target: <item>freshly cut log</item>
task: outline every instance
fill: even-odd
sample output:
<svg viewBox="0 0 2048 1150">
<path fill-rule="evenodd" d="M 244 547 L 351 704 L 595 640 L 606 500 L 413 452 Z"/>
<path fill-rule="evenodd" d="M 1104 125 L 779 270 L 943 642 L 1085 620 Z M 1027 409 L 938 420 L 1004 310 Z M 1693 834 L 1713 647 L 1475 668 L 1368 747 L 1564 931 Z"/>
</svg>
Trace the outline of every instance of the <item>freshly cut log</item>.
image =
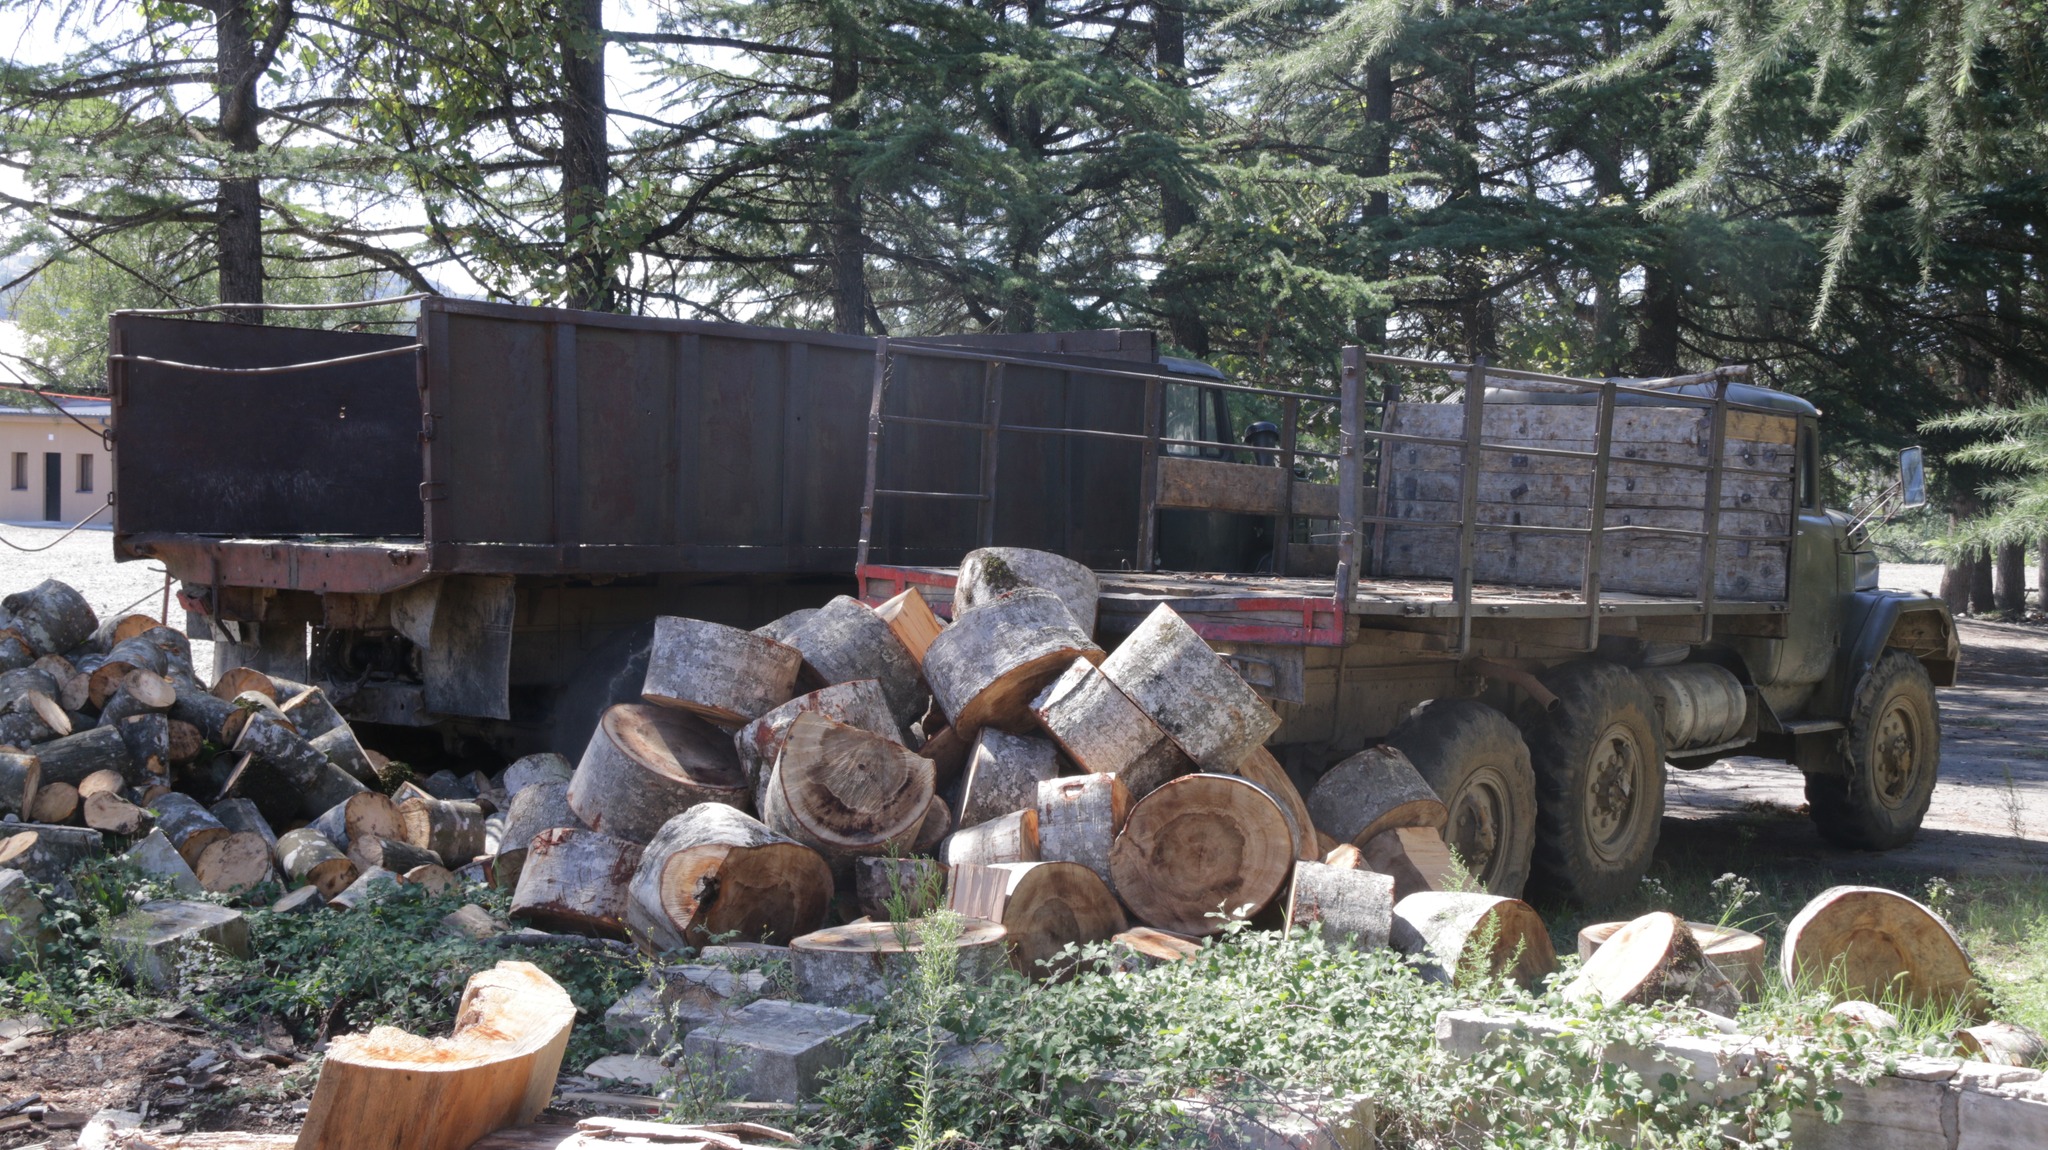
<svg viewBox="0 0 2048 1150">
<path fill-rule="evenodd" d="M 1119 947 L 1128 952 L 1135 966 L 1152 966 L 1168 962 L 1184 961 L 1200 953 L 1201 944 L 1198 940 L 1149 927 L 1137 926 L 1115 935 L 1113 940 Z"/>
<path fill-rule="evenodd" d="M 115 770 L 131 781 L 140 781 L 142 776 L 129 756 L 127 745 L 119 731 L 111 728 L 95 727 L 72 735 L 42 743 L 34 748 L 41 765 L 41 777 L 44 785 L 62 782 L 75 785 L 99 770 Z"/>
<path fill-rule="evenodd" d="M 254 802 L 240 798 L 230 798 L 214 804 L 210 809 L 215 818 L 231 831 L 253 833 L 263 838 L 275 850 L 277 838 L 271 825 L 262 815 Z"/>
<path fill-rule="evenodd" d="M 0 714 L 0 746 L 19 750 L 41 745 L 57 738 L 56 732 L 33 711 Z"/>
<path fill-rule="evenodd" d="M 1069 963 L 1055 959 L 1066 946 L 1110 939 L 1129 925 L 1114 893 L 1092 870 L 1075 863 L 1042 861 L 1000 864 L 992 867 L 1006 876 L 1003 902 L 996 918 L 1008 935 L 1012 966 L 1020 973 L 1035 979 L 1062 978 L 1072 973 Z"/>
<path fill-rule="evenodd" d="M 924 943 L 913 925 L 882 922 L 864 922 L 823 929 L 791 940 L 790 957 L 799 1000 L 836 1007 L 886 1001 L 891 993 L 914 978 Z M 1007 962 L 1004 928 L 989 922 L 964 919 L 957 939 L 952 942 L 957 981 L 970 985 L 987 983 Z"/>
<path fill-rule="evenodd" d="M 499 834 L 494 860 L 493 885 L 507 889 L 515 888 L 532 838 L 541 831 L 557 827 L 582 827 L 568 802 L 569 783 L 563 781 L 526 785 L 513 796 L 509 813 Z"/>
<path fill-rule="evenodd" d="M 1853 998 L 1957 1009 L 1973 1022 L 1989 1021 L 1989 1004 L 1960 941 L 1946 922 L 1920 903 L 1890 889 L 1847 885 L 1829 888 L 1809 902 L 1788 925 L 1780 954 L 1780 971 L 1788 987 L 1822 989 L 1838 999 Z"/>
<path fill-rule="evenodd" d="M 1729 978 L 1748 1001 L 1755 1001 L 1761 992 L 1765 979 L 1766 944 L 1763 938 L 1747 931 L 1700 922 L 1687 922 L 1686 926 L 1703 953 L 1725 975 Z M 1578 954 L 1588 961 L 1598 948 L 1626 924 L 1618 921 L 1592 924 L 1582 929 L 1578 936 Z"/>
<path fill-rule="evenodd" d="M 316 686 L 272 678 L 279 693 L 275 700 L 281 712 L 290 720 L 304 738 L 311 740 L 336 729 L 346 729 L 347 723 L 322 689 Z"/>
<path fill-rule="evenodd" d="M 965 613 L 931 642 L 924 661 L 925 676 L 940 707 L 963 739 L 990 725 L 1018 733 L 1030 729 L 1033 719 L 1030 706 L 1034 698 L 1078 657 L 1100 663 L 1104 654 L 1078 625 L 1056 594 L 1028 586 Z"/>
<path fill-rule="evenodd" d="M 552 752 L 543 752 L 523 757 L 506 768 L 502 778 L 502 788 L 514 798 L 527 787 L 547 783 L 567 783 L 573 774 L 573 765 L 562 755 Z"/>
<path fill-rule="evenodd" d="M 190 796 L 177 792 L 170 792 L 158 798 L 153 809 L 157 817 L 159 827 L 184 859 L 197 871 L 200 854 L 211 843 L 227 837 L 231 832 L 216 819 L 207 808 Z"/>
<path fill-rule="evenodd" d="M 494 1131 L 530 1123 L 549 1105 L 577 1009 L 562 988 L 538 968 L 524 962 L 503 962 L 470 978 L 457 1010 L 454 1032 L 448 1039 L 425 1039 L 394 1028 L 378 1027 L 365 1034 L 339 1036 L 330 1042 L 296 1150 L 359 1150 L 371 1144 L 387 1150 L 465 1150 Z"/>
<path fill-rule="evenodd" d="M 323 897 L 330 900 L 354 883 L 362 869 L 325 836 L 309 827 L 289 832 L 277 840 L 276 855 L 292 884 L 309 883 L 318 889 Z"/>
<path fill-rule="evenodd" d="M 1705 956 L 1691 930 L 1678 917 L 1667 912 L 1653 912 L 1626 923 L 1602 943 L 1563 992 L 1567 1001 L 1644 1005 L 1665 1001 L 1686 1001 L 1714 1013 L 1731 1017 L 1740 1009 L 1741 997 L 1733 983 Z"/>
<path fill-rule="evenodd" d="M 642 846 L 590 830 L 554 827 L 533 837 L 511 904 L 511 913 L 546 929 L 624 939 L 626 935 L 627 892 L 642 857 Z"/>
<path fill-rule="evenodd" d="M 977 734 L 954 819 L 955 828 L 968 828 L 1012 812 L 1036 807 L 1040 785 L 1059 776 L 1058 748 L 1048 740 L 1012 734 L 986 727 Z"/>
<path fill-rule="evenodd" d="M 1052 593 L 1062 601 L 1084 635 L 1094 635 L 1101 584 L 1092 570 L 1072 560 L 1049 552 L 1009 547 L 986 547 L 968 553 L 961 561 L 954 589 L 953 608 L 956 619 L 1022 588 L 1038 588 Z"/>
<path fill-rule="evenodd" d="M 171 721 L 161 713 L 146 713 L 132 716 L 120 722 L 117 729 L 127 749 L 132 769 L 129 774 L 138 786 L 145 781 L 164 781 L 168 779 L 171 765 Z"/>
<path fill-rule="evenodd" d="M 1322 941 L 1329 946 L 1366 950 L 1387 947 L 1392 930 L 1395 901 L 1394 879 L 1374 871 L 1349 869 L 1312 861 L 1296 861 L 1285 923 L 1287 930 L 1320 923 Z"/>
<path fill-rule="evenodd" d="M 793 697 L 803 655 L 791 646 L 757 634 L 699 620 L 665 616 L 657 618 L 642 695 L 646 702 L 689 710 L 730 729 L 743 726 Z"/>
<path fill-rule="evenodd" d="M 124 789 L 125 783 L 119 771 L 103 770 L 95 773 L 78 782 L 76 789 L 81 799 L 88 798 L 97 793 L 119 793 Z"/>
<path fill-rule="evenodd" d="M 1316 827 L 1338 841 L 1362 846 L 1383 831 L 1404 826 L 1430 827 L 1440 832 L 1447 822 L 1447 809 L 1401 750 L 1384 744 L 1350 756 L 1326 772 L 1307 798 L 1307 806 Z"/>
<path fill-rule="evenodd" d="M 199 686 L 194 671 L 190 640 L 181 630 L 159 624 L 140 634 L 137 638 L 156 647 L 163 654 L 164 666 L 158 670 L 173 681 Z"/>
<path fill-rule="evenodd" d="M 831 871 L 818 853 L 731 807 L 708 803 L 681 813 L 667 822 L 645 848 L 629 885 L 625 921 L 655 952 L 705 946 L 712 938 L 735 934 L 744 940 L 780 944 L 821 924 L 834 892 Z"/>
<path fill-rule="evenodd" d="M 25 691 L 16 699 L 14 707 L 17 711 L 33 714 L 59 738 L 74 733 L 74 723 L 55 698 L 40 691 Z"/>
<path fill-rule="evenodd" d="M 129 613 L 101 620 L 89 642 L 92 649 L 102 652 L 110 650 L 119 643 L 151 630 L 160 625 L 159 620 L 153 616 L 139 613 Z"/>
<path fill-rule="evenodd" d="M 1074 863 L 1087 867 L 1107 884 L 1114 883 L 1110 862 L 1113 846 L 1127 819 L 1132 799 L 1117 775 L 1093 774 L 1051 779 L 1038 783 L 1035 807 L 1042 860 Z"/>
<path fill-rule="evenodd" d="M 346 851 L 352 843 L 363 837 L 403 840 L 404 826 L 396 805 L 387 797 L 371 790 L 351 795 L 320 814 L 309 825 L 338 849 Z"/>
<path fill-rule="evenodd" d="M 90 702 L 90 674 L 80 672 L 72 675 L 62 683 L 57 700 L 66 712 L 71 713 L 83 712 Z M 74 731 L 79 726 L 74 721 Z"/>
<path fill-rule="evenodd" d="M 83 596 L 69 585 L 54 579 L 46 579 L 32 588 L 11 594 L 0 600 L 0 611 L 10 618 L 9 627 L 20 634 L 37 654 L 62 653 L 80 646 L 92 638 L 98 626 L 98 620 Z"/>
<path fill-rule="evenodd" d="M 849 596 L 838 596 L 806 620 L 783 641 L 802 652 L 805 668 L 827 685 L 872 679 L 879 684 L 897 728 L 906 728 L 923 714 L 926 700 L 919 663 L 891 627 L 868 606 Z"/>
<path fill-rule="evenodd" d="M 778 618 L 760 627 L 753 629 L 752 633 L 779 642 L 783 642 L 817 612 L 818 608 L 801 608 Z"/>
<path fill-rule="evenodd" d="M 912 853 L 918 855 L 929 855 L 936 851 L 940 844 L 954 830 L 950 809 L 943 798 L 935 794 L 928 804 L 925 817 L 916 833 L 911 849 Z"/>
<path fill-rule="evenodd" d="M 765 790 L 791 725 L 800 714 L 813 712 L 901 744 L 902 736 L 878 680 L 860 679 L 832 685 L 797 697 L 773 709 L 740 730 L 733 738 L 741 769 L 753 798 L 756 812 L 764 809 Z"/>
<path fill-rule="evenodd" d="M 259 835 L 243 832 L 231 832 L 224 837 L 209 843 L 190 865 L 203 890 L 224 895 L 245 893 L 272 880 L 274 876 L 273 857 L 269 844 Z"/>
<path fill-rule="evenodd" d="M 98 791 L 82 800 L 83 820 L 87 826 L 100 831 L 132 838 L 143 834 L 149 823 L 148 813 L 120 795 L 118 788 L 113 791 Z"/>
<path fill-rule="evenodd" d="M 179 686 L 177 690 L 177 699 L 169 713 L 172 719 L 188 724 L 197 730 L 202 740 L 224 747 L 233 741 L 227 733 L 227 725 L 239 712 L 231 700 L 222 700 L 196 688 Z"/>
<path fill-rule="evenodd" d="M 1449 889 L 1454 868 L 1450 850 L 1437 830 L 1426 827 L 1397 827 L 1377 833 L 1365 843 L 1362 851 L 1347 844 L 1342 849 L 1358 850 L 1365 865 L 1394 879 L 1396 900 L 1421 891 L 1439 891 Z"/>
<path fill-rule="evenodd" d="M 352 910 L 359 906 L 385 897 L 396 890 L 402 883 L 400 875 L 380 867 L 364 867 L 356 880 L 345 890 L 328 900 L 327 905 L 338 910 Z"/>
<path fill-rule="evenodd" d="M 305 816 L 317 817 L 356 794 L 371 793 L 368 787 L 353 775 L 331 761 L 322 762 L 314 783 L 304 788 L 301 797 L 300 810 Z"/>
<path fill-rule="evenodd" d="M 2048 1045 L 2044 1045 L 2042 1036 L 2029 1028 L 2011 1023 L 1995 1021 L 1980 1025 L 1959 1029 L 1953 1035 L 1964 1057 L 1993 1064 L 2021 1067 L 2038 1065 L 2048 1053 Z"/>
<path fill-rule="evenodd" d="M 809 712 L 799 715 L 791 725 L 768 788 L 762 821 L 772 830 L 818 850 L 840 875 L 848 873 L 853 857 L 903 852 L 912 844 L 923 823 L 933 791 L 932 762 L 883 737 Z"/>
<path fill-rule="evenodd" d="M 1436 981 L 1465 983 L 1473 978 L 1508 977 L 1527 988 L 1556 968 L 1555 954 L 1546 925 L 1534 909 L 1520 900 L 1478 893 L 1421 892 L 1396 902 L 1390 942 L 1397 951 L 1423 959 L 1418 968 L 1424 977 Z"/>
<path fill-rule="evenodd" d="M 423 864 L 404 873 L 402 877 L 405 884 L 423 887 L 431 895 L 438 896 L 460 888 L 460 880 L 445 867 L 433 864 Z"/>
<path fill-rule="evenodd" d="M 367 785 L 379 783 L 379 776 L 373 762 L 351 728 L 345 723 L 308 740 L 311 746 L 322 754 L 329 762 L 347 772 L 350 776 Z"/>
<path fill-rule="evenodd" d="M 866 857 L 856 860 L 854 870 L 855 893 L 861 914 L 876 921 L 908 921 L 922 916 L 945 903 L 946 868 L 935 860 L 923 858 L 887 858 Z"/>
<path fill-rule="evenodd" d="M 917 587 L 913 586 L 875 607 L 874 612 L 892 631 L 910 654 L 914 662 L 921 666 L 930 643 L 943 629 L 943 625 Z"/>
<path fill-rule="evenodd" d="M 101 708 L 98 726 L 114 726 L 131 716 L 166 711 L 176 702 L 176 691 L 169 679 L 143 668 L 135 668 L 122 677 L 120 686 Z"/>
<path fill-rule="evenodd" d="M 61 693 L 62 680 L 50 671 L 36 666 L 0 671 L 0 712 L 28 710 L 25 701 L 31 696 L 38 695 L 51 698 Z"/>
<path fill-rule="evenodd" d="M 364 872 L 381 869 L 396 874 L 402 874 L 421 865 L 442 865 L 445 861 L 435 852 L 398 839 L 392 839 L 370 834 L 361 834 L 352 838 L 347 850 L 348 857 Z"/>
<path fill-rule="evenodd" d="M 81 863 L 105 854 L 105 841 L 100 832 L 85 828 L 23 822 L 0 828 L 8 836 L 0 840 L 0 868 L 16 868 L 38 883 L 55 883 Z"/>
<path fill-rule="evenodd" d="M 1163 729 L 1202 771 L 1232 773 L 1251 751 L 1264 743 L 1279 725 L 1279 717 L 1207 643 L 1169 606 L 1162 604 L 1102 663 L 1102 672 Z"/>
<path fill-rule="evenodd" d="M 249 667 L 235 667 L 222 672 L 209 693 L 221 700 L 231 702 L 246 691 L 257 691 L 267 696 L 274 702 L 281 701 L 279 691 L 268 675 Z"/>
<path fill-rule="evenodd" d="M 76 787 L 68 782 L 45 783 L 38 789 L 30 806 L 28 814 L 31 821 L 55 825 L 70 823 L 79 812 L 81 803 Z"/>
<path fill-rule="evenodd" d="M 31 807 L 41 779 L 41 767 L 39 757 L 29 752 L 0 750 L 0 814 L 13 814 L 26 816 Z"/>
<path fill-rule="evenodd" d="M 255 759 L 276 771 L 291 785 L 302 790 L 312 789 L 319 783 L 328 764 L 326 756 L 309 744 L 281 712 L 256 708 L 248 711 L 232 749 L 251 753 Z"/>
<path fill-rule="evenodd" d="M 398 806 L 398 813 L 405 843 L 433 852 L 444 862 L 465 863 L 483 853 L 485 814 L 475 802 L 428 798 L 408 800 Z"/>
<path fill-rule="evenodd" d="M 1112 885 L 1128 909 L 1141 923 L 1196 937 L 1218 933 L 1225 923 L 1224 915 L 1243 918 L 1256 914 L 1277 896 L 1295 862 L 1286 819 L 1269 794 L 1236 775 L 1194 774 L 1175 779 L 1135 803 L 1111 853 Z"/>
<path fill-rule="evenodd" d="M 251 691 L 244 693 L 231 702 L 232 710 L 223 723 L 222 732 L 228 745 L 232 746 L 240 740 L 243 729 L 253 715 L 261 713 L 283 723 L 296 734 L 296 728 L 283 715 L 278 705 L 260 692 Z"/>
<path fill-rule="evenodd" d="M 989 866 L 1001 863 L 1035 862 L 1041 859 L 1037 811 L 1033 809 L 1020 811 L 948 835 L 939 846 L 939 857 L 948 866 L 974 865 Z"/>
<path fill-rule="evenodd" d="M 1256 748 L 1239 763 L 1235 773 L 1265 790 L 1277 803 L 1286 817 L 1293 837 L 1297 860 L 1318 861 L 1326 852 L 1319 850 L 1312 817 L 1302 795 L 1285 769 L 1266 747 L 1262 746 Z"/>
<path fill-rule="evenodd" d="M 606 709 L 569 785 L 568 802 L 582 823 L 593 830 L 632 842 L 647 842 L 669 818 L 699 803 L 716 802 L 743 808 L 750 800 L 732 737 L 691 712 L 641 704 L 619 704 Z"/>
</svg>

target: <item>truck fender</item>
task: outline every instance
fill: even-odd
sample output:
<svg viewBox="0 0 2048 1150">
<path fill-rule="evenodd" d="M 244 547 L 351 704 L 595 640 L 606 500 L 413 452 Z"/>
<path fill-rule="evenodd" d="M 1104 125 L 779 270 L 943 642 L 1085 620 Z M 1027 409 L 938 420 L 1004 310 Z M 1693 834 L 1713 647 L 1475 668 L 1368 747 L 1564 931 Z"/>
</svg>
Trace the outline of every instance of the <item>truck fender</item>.
<svg viewBox="0 0 2048 1150">
<path fill-rule="evenodd" d="M 1924 595 L 1894 591 L 1874 590 L 1853 592 L 1846 600 L 1841 642 L 1834 664 L 1817 693 L 1813 713 L 1844 718 L 1856 687 L 1887 648 L 1898 647 L 1919 658 L 1936 687 L 1955 686 L 1960 659 L 1960 645 L 1954 622 L 1944 601 Z"/>
</svg>

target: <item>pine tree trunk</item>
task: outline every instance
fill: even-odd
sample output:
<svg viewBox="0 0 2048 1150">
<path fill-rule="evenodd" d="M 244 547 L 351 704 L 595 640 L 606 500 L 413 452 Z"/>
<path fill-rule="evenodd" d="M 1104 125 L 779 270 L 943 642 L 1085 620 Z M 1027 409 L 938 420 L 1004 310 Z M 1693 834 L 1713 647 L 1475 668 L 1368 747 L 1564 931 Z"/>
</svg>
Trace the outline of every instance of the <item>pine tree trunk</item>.
<svg viewBox="0 0 2048 1150">
<path fill-rule="evenodd" d="M 1940 591 L 1941 596 L 1953 614 L 1961 615 L 1968 612 L 1977 563 L 1975 556 L 1963 556 L 1951 562 L 1944 567 Z"/>
<path fill-rule="evenodd" d="M 607 105 L 601 0 L 574 0 L 564 5 L 560 44 L 562 76 L 561 186 L 568 306 L 587 310 L 611 311 L 614 305 L 610 260 L 602 224 L 608 205 L 608 144 L 606 134 Z"/>
<path fill-rule="evenodd" d="M 1974 569 L 1970 596 L 1973 613 L 1990 614 L 1997 611 L 1994 577 L 1995 562 L 1989 553 L 1979 553 Z"/>
<path fill-rule="evenodd" d="M 833 331 L 859 335 L 866 331 L 867 292 L 864 267 L 865 240 L 863 208 L 854 172 L 853 135 L 861 129 L 863 117 L 857 99 L 861 73 L 858 46 L 850 30 L 836 21 L 830 32 L 830 71 L 827 93 L 833 138 L 828 153 L 830 255 L 832 272 Z"/>
<path fill-rule="evenodd" d="M 260 51 L 253 26 L 254 6 L 251 0 L 216 0 L 218 131 L 237 162 L 250 162 L 261 145 L 259 130 L 262 114 L 256 86 L 271 54 Z M 217 196 L 215 235 L 218 266 L 218 299 L 230 303 L 261 303 L 264 299 L 261 192 L 260 181 L 252 175 L 220 180 Z M 255 308 L 227 312 L 228 319 L 245 323 L 263 323 L 263 313 Z"/>
<path fill-rule="evenodd" d="M 2016 618 L 2025 610 L 2025 557 L 2023 547 L 2017 543 L 2009 543 L 1996 548 L 1994 569 L 1995 579 L 1995 598 L 1998 610 L 2005 615 Z"/>
<path fill-rule="evenodd" d="M 2044 538 L 2040 543 L 2037 552 L 2036 591 L 2036 604 L 2043 612 L 2048 612 L 2048 538 Z"/>
<path fill-rule="evenodd" d="M 1194 287 L 1187 276 L 1167 270 L 1158 278 L 1162 310 L 1172 342 L 1198 358 L 1208 356 L 1210 349 L 1209 335 Z M 1161 81 L 1183 92 L 1187 88 L 1186 61 L 1186 19 L 1182 0 L 1163 0 L 1154 4 L 1152 25 L 1155 71 Z M 1197 221 L 1197 211 L 1175 178 L 1169 177 L 1159 183 L 1161 236 L 1168 243 Z"/>
</svg>

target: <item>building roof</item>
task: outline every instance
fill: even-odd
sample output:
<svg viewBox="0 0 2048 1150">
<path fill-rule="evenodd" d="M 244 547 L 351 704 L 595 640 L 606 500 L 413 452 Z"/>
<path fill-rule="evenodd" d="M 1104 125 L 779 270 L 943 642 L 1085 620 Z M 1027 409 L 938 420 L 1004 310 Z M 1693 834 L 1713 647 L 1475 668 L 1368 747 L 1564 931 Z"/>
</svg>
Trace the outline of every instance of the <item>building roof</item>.
<svg viewBox="0 0 2048 1150">
<path fill-rule="evenodd" d="M 111 403 L 107 398 L 86 396 L 60 399 L 56 401 L 66 412 L 82 419 L 103 418 L 111 415 Z M 18 392 L 0 388 L 0 416 L 21 415 L 53 416 L 58 414 L 42 403 L 29 401 Z"/>
</svg>

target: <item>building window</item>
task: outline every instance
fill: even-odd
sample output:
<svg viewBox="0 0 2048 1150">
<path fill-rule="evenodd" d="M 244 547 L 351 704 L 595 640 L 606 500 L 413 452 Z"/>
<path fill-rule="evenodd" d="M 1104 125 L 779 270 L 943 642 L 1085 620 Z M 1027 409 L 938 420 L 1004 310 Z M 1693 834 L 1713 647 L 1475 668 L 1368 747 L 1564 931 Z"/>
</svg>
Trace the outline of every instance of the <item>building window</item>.
<svg viewBox="0 0 2048 1150">
<path fill-rule="evenodd" d="M 88 493 L 94 491 L 93 472 L 94 456 L 89 453 L 82 453 L 77 456 L 77 492 Z"/>
<path fill-rule="evenodd" d="M 11 489 L 16 490 L 26 490 L 28 486 L 28 453 L 15 451 L 12 455 L 11 478 Z"/>
</svg>

